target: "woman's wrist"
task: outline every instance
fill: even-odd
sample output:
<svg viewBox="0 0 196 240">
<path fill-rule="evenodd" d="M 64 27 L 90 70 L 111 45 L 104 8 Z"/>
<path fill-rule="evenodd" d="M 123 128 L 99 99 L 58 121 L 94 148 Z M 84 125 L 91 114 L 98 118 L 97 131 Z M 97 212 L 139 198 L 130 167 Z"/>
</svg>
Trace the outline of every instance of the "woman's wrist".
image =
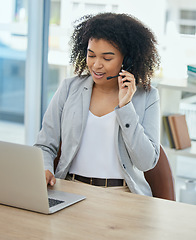
<svg viewBox="0 0 196 240">
<path fill-rule="evenodd" d="M 125 106 L 131 102 L 131 100 L 126 103 L 121 105 L 121 104 L 118 105 L 120 109 L 121 108 Z"/>
</svg>

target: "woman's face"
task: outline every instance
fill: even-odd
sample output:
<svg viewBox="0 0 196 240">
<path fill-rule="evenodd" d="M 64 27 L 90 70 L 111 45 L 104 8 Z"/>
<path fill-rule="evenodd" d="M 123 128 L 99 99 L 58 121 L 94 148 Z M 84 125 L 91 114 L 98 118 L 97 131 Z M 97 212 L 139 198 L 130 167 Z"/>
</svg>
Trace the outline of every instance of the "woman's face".
<svg viewBox="0 0 196 240">
<path fill-rule="evenodd" d="M 89 40 L 87 51 L 87 65 L 95 83 L 103 83 L 107 81 L 116 81 L 114 79 L 108 80 L 107 79 L 107 77 L 116 75 L 120 72 L 123 60 L 123 56 L 120 51 L 116 48 L 109 42 L 103 39 L 95 39 L 93 38 Z"/>
</svg>

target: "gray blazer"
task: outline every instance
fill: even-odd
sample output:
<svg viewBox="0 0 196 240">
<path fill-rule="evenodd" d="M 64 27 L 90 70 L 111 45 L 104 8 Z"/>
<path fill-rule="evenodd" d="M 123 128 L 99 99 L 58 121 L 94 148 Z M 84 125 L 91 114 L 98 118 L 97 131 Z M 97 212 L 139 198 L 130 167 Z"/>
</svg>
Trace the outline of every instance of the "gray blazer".
<svg viewBox="0 0 196 240">
<path fill-rule="evenodd" d="M 142 87 L 138 87 L 130 103 L 120 109 L 118 106 L 114 110 L 116 114 L 115 142 L 116 152 L 124 174 L 124 177 L 131 192 L 151 196 L 152 192 L 144 177 L 143 171 L 147 171 L 155 166 L 159 158 L 160 138 L 160 115 L 158 90 L 152 86 L 151 91 L 145 92 Z M 62 141 L 61 154 L 60 160 L 55 173 L 55 177 L 64 179 L 68 173 L 71 163 L 78 151 L 83 133 L 87 120 L 93 84 L 92 77 L 82 76 L 84 77 L 74 77 L 63 81 L 54 96 L 44 116 L 43 121 L 42 128 L 38 135 L 37 141 L 35 145 L 43 150 L 45 169 L 50 170 L 53 174 L 53 161 L 57 154 L 60 141 Z"/>
</svg>

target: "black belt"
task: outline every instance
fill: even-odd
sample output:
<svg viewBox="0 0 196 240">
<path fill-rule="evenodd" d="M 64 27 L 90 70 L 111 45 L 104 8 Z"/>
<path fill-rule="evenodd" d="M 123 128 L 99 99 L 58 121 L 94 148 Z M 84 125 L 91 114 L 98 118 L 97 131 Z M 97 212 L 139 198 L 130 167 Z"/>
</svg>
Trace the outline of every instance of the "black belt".
<svg viewBox="0 0 196 240">
<path fill-rule="evenodd" d="M 96 178 L 92 178 L 84 177 L 79 175 L 73 174 L 68 174 L 68 177 L 71 177 L 72 180 L 77 180 L 81 182 L 97 186 L 111 187 L 122 186 L 126 186 L 126 184 L 125 180 L 121 179 L 108 179 Z"/>
</svg>

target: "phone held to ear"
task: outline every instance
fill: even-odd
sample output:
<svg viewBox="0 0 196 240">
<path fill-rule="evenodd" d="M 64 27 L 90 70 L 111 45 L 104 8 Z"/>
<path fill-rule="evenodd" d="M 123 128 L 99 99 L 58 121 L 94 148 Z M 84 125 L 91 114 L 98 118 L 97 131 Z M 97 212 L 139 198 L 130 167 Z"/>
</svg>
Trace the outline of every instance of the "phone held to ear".
<svg viewBox="0 0 196 240">
<path fill-rule="evenodd" d="M 132 66 L 132 61 L 130 56 L 126 56 L 125 58 L 124 56 L 123 63 L 123 69 L 126 71 L 130 70 L 130 69 Z M 119 73 L 118 75 L 112 76 L 107 77 L 107 80 L 109 80 L 113 78 L 117 78 L 116 77 L 120 76 Z M 130 82 L 127 80 L 123 81 L 126 82 Z"/>
</svg>

